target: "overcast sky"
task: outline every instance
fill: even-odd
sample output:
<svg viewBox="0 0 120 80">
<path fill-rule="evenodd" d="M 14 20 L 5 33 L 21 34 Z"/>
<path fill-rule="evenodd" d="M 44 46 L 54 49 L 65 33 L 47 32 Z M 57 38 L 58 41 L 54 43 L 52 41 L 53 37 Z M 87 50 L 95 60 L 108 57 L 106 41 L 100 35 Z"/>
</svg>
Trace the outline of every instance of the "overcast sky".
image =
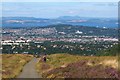
<svg viewBox="0 0 120 80">
<path fill-rule="evenodd" d="M 3 4 L 2 2 L 3 7 L 2 10 L 4 18 L 5 17 L 17 17 L 15 16 L 24 17 L 33 17 L 50 18 L 55 18 L 61 16 L 72 16 L 89 17 L 105 17 L 109 18 L 113 17 L 117 17 L 118 13 L 118 4 L 117 0 L 109 0 L 110 1 L 112 2 L 86 2 L 85 1 L 89 1 L 90 0 L 84 0 L 84 1 L 84 2 L 35 2 L 36 1 L 38 0 L 34 0 L 35 1 L 33 2 L 32 2 L 33 0 L 28 0 L 30 1 L 28 2 L 17 2 L 21 0 L 5 0 Z M 51 1 L 49 0 L 44 0 L 47 1 Z M 24 1 L 26 0 L 22 0 L 20 1 Z M 64 0 L 60 0 L 62 1 Z M 75 0 L 77 1 L 79 0 Z M 80 0 L 82 1 L 83 1 L 83 0 Z M 100 0 L 96 0 L 98 1 Z M 115 1 L 113 2 L 111 1 Z"/>
</svg>

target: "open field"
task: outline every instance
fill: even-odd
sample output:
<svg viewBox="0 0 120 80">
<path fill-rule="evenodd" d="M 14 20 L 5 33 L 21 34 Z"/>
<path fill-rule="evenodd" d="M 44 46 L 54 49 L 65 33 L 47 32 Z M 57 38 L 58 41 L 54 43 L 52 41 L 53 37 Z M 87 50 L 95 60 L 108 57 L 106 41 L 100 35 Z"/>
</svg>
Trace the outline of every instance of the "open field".
<svg viewBox="0 0 120 80">
<path fill-rule="evenodd" d="M 75 78 L 111 78 L 118 77 L 117 73 L 118 69 L 118 61 L 116 56 L 99 56 L 101 57 L 93 56 L 82 56 L 66 54 L 53 54 L 51 55 L 47 55 L 47 62 L 42 62 L 42 60 L 39 61 L 36 66 L 38 72 L 45 78 L 72 78 L 70 77 Z"/>
<path fill-rule="evenodd" d="M 29 61 L 31 60 L 33 56 L 32 55 L 22 54 L 2 54 L 2 78 L 13 78 L 17 76 L 22 70 L 24 65 Z"/>
</svg>

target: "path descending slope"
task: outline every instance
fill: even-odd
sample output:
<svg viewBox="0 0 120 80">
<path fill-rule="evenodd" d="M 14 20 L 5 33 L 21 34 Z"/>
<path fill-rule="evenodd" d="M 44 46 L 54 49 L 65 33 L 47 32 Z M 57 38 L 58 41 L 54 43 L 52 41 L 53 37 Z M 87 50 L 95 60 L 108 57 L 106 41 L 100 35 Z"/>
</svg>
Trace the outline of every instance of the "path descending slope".
<svg viewBox="0 0 120 80">
<path fill-rule="evenodd" d="M 40 74 L 39 76 L 35 68 L 35 66 L 38 61 L 38 59 L 37 58 L 33 58 L 31 61 L 24 66 L 23 70 L 17 78 L 41 78 Z"/>
</svg>

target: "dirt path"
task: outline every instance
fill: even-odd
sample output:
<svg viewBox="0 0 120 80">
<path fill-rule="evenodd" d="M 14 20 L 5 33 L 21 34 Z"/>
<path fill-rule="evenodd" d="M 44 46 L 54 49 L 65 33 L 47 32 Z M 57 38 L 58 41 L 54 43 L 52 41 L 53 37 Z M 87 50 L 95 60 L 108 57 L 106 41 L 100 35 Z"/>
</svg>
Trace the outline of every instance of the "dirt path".
<svg viewBox="0 0 120 80">
<path fill-rule="evenodd" d="M 24 66 L 23 70 L 17 78 L 41 78 L 40 74 L 39 76 L 35 68 L 35 64 L 39 61 L 38 60 L 37 58 L 33 58 L 31 61 Z"/>
</svg>

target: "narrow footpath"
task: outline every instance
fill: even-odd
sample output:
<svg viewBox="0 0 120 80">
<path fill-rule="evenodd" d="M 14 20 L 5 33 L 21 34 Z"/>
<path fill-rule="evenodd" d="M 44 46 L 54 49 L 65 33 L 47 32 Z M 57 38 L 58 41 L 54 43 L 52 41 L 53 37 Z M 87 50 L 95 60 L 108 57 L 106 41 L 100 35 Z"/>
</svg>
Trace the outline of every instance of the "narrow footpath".
<svg viewBox="0 0 120 80">
<path fill-rule="evenodd" d="M 41 78 L 41 77 L 37 72 L 35 68 L 35 66 L 38 61 L 38 59 L 36 58 L 34 58 L 24 66 L 23 70 L 20 74 L 20 76 L 19 74 L 17 78 Z"/>
</svg>

